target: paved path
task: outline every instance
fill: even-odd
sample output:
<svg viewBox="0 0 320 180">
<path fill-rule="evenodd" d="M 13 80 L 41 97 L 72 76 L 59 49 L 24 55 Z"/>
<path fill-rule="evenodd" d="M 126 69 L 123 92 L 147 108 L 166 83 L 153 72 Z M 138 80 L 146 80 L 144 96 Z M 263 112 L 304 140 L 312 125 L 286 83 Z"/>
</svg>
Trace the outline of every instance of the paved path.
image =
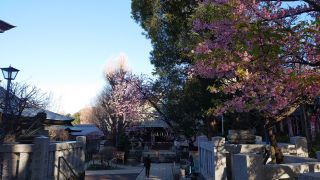
<svg viewBox="0 0 320 180">
<path fill-rule="evenodd" d="M 117 166 L 122 169 L 109 170 L 106 170 L 86 171 L 86 175 L 85 179 L 88 180 L 117 180 L 115 179 L 129 180 L 173 180 L 173 164 L 171 163 L 152 163 L 151 166 L 150 173 L 150 177 L 148 178 L 145 177 L 145 170 L 142 164 L 135 166 L 128 166 L 122 165 L 124 166 Z"/>
<path fill-rule="evenodd" d="M 143 166 L 141 165 L 136 166 L 116 165 L 119 169 L 109 170 L 86 170 L 85 175 L 85 180 L 135 180 L 143 168 Z"/>
<path fill-rule="evenodd" d="M 137 178 L 138 174 L 108 174 L 104 175 L 93 175 L 87 176 L 86 175 L 85 180 L 135 180 Z"/>
<path fill-rule="evenodd" d="M 173 164 L 171 163 L 152 163 L 151 166 L 150 173 L 150 177 L 148 178 L 145 177 L 145 170 L 143 169 L 139 175 L 136 180 L 142 180 L 146 179 L 151 180 L 173 180 L 173 174 L 172 170 Z"/>
</svg>

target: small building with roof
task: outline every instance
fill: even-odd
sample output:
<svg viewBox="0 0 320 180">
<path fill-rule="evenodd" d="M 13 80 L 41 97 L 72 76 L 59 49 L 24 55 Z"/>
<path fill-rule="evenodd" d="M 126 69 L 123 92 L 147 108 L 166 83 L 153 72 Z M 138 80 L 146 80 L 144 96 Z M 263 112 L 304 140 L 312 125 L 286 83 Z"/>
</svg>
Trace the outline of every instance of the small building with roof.
<svg viewBox="0 0 320 180">
<path fill-rule="evenodd" d="M 128 128 L 127 134 L 132 141 L 142 141 L 142 144 L 147 147 L 153 149 L 168 149 L 172 146 L 173 142 L 173 133 L 169 125 L 164 121 L 158 118 L 156 119 L 144 120 L 142 121 L 137 125 L 133 127 Z"/>
<path fill-rule="evenodd" d="M 75 138 L 74 139 L 78 136 L 85 136 L 87 141 L 86 145 L 86 149 L 87 153 L 95 153 L 99 151 L 100 147 L 100 142 L 102 138 L 104 135 L 102 131 L 94 124 L 76 124 L 78 125 L 71 126 L 66 129 L 68 131 L 69 131 L 71 138 Z"/>
<path fill-rule="evenodd" d="M 48 110 L 37 108 L 27 108 L 23 110 L 22 115 L 24 117 L 34 117 L 39 113 L 46 113 L 46 120 L 44 121 L 44 125 L 50 126 L 51 125 L 59 125 L 68 126 L 72 126 L 71 122 L 75 119 L 74 118 L 69 116 L 62 115 Z"/>
<path fill-rule="evenodd" d="M 67 129 L 70 133 L 70 135 L 74 137 L 79 136 L 87 136 L 85 137 L 89 140 L 93 140 L 100 139 L 105 136 L 104 135 L 102 131 L 94 124 L 77 124 L 79 125 L 74 125 L 67 128 Z"/>
</svg>

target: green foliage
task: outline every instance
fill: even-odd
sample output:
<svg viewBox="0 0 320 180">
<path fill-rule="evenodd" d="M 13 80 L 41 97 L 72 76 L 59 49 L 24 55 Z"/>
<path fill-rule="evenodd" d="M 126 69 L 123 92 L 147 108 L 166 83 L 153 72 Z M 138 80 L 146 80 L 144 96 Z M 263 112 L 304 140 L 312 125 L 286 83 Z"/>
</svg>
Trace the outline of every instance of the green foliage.
<svg viewBox="0 0 320 180">
<path fill-rule="evenodd" d="M 188 47 L 189 42 L 193 40 L 192 24 L 189 20 L 198 4 L 196 0 L 173 0 L 169 1 L 149 0 L 132 0 L 132 16 L 141 26 L 145 31 L 146 36 L 150 39 L 153 47 L 151 54 L 151 62 L 155 67 L 155 74 L 158 78 L 153 86 L 153 90 L 163 95 L 164 107 L 161 107 L 168 119 L 172 120 L 175 125 L 176 130 L 190 136 L 196 133 L 199 129 L 203 129 L 207 115 L 207 111 L 212 100 L 212 96 L 206 88 L 209 84 L 206 80 L 194 78 L 192 79 L 187 78 L 187 69 L 191 64 L 191 60 L 188 54 L 190 50 Z"/>
<path fill-rule="evenodd" d="M 280 143 L 290 143 L 290 137 L 287 135 L 283 135 L 281 136 L 277 136 L 277 141 Z"/>
<path fill-rule="evenodd" d="M 228 113 L 224 115 L 224 126 L 225 130 L 233 129 L 234 130 L 250 130 L 255 129 L 255 135 L 264 136 L 264 120 L 263 122 L 264 117 L 257 111 L 249 111 L 251 112 L 235 113 Z"/>
<path fill-rule="evenodd" d="M 174 122 L 176 131 L 184 134 L 189 137 L 195 135 L 200 131 L 203 132 L 206 128 L 206 122 L 209 116 L 211 116 L 207 114 L 208 109 L 213 105 L 215 97 L 216 96 L 208 91 L 207 86 L 212 83 L 212 80 L 209 80 L 195 77 L 188 80 L 184 86 L 180 93 L 177 101 L 172 101 L 168 102 L 168 109 L 166 112 L 171 118 Z"/>
<path fill-rule="evenodd" d="M 71 116 L 74 118 L 74 122 L 73 120 L 72 122 L 73 125 L 80 124 L 81 123 L 80 118 L 80 112 L 76 112 L 78 113 L 75 113 Z"/>
<path fill-rule="evenodd" d="M 174 80 L 177 75 L 179 79 L 186 76 L 181 74 L 179 70 L 181 65 L 190 64 L 190 59 L 186 56 L 185 49 L 186 45 L 190 38 L 191 30 L 192 27 L 188 20 L 193 12 L 198 3 L 194 0 L 176 0 L 170 1 L 148 0 L 132 0 L 132 16 L 141 26 L 145 31 L 146 36 L 150 39 L 153 46 L 153 49 L 151 53 L 151 62 L 155 67 L 155 74 L 159 75 L 161 79 L 162 77 L 169 81 Z"/>
<path fill-rule="evenodd" d="M 122 132 L 120 136 L 119 134 L 119 142 L 118 144 L 119 150 L 126 151 L 128 151 L 130 147 L 130 143 L 128 137 L 123 133 Z"/>
<path fill-rule="evenodd" d="M 309 155 L 310 158 L 317 158 L 316 152 L 319 151 L 320 151 L 320 146 L 318 143 L 317 145 L 313 145 Z"/>
</svg>

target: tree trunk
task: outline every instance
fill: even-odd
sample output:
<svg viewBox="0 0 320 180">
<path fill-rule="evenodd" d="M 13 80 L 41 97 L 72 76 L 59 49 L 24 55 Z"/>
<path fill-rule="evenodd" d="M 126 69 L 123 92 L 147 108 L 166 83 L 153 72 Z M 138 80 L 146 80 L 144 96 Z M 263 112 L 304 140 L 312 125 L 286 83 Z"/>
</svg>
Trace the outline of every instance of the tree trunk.
<svg viewBox="0 0 320 180">
<path fill-rule="evenodd" d="M 278 164 L 283 163 L 283 155 L 280 148 L 277 145 L 276 137 L 275 136 L 273 132 L 273 128 L 275 124 L 269 121 L 269 125 L 265 126 L 267 127 L 268 135 L 270 143 L 270 148 L 271 162 L 275 164 L 277 163 Z"/>
<path fill-rule="evenodd" d="M 310 122 L 307 115 L 306 110 L 306 105 L 304 104 L 303 103 L 302 108 L 303 124 L 306 137 L 307 141 L 308 149 L 308 153 L 310 153 L 312 148 L 312 140 L 311 133 Z"/>
<path fill-rule="evenodd" d="M 212 120 L 208 118 L 207 121 L 207 132 L 208 134 L 207 135 L 210 140 L 211 138 L 212 136 L 213 138 L 213 130 L 212 123 L 213 125 L 213 120 Z"/>
<path fill-rule="evenodd" d="M 116 133 L 117 135 L 116 130 L 114 130 L 111 136 L 112 144 L 112 146 L 116 147 Z"/>
<path fill-rule="evenodd" d="M 209 119 L 208 117 L 207 124 L 208 138 L 211 139 L 211 137 L 217 136 L 219 134 L 218 131 L 217 123 L 217 119 Z"/>
</svg>

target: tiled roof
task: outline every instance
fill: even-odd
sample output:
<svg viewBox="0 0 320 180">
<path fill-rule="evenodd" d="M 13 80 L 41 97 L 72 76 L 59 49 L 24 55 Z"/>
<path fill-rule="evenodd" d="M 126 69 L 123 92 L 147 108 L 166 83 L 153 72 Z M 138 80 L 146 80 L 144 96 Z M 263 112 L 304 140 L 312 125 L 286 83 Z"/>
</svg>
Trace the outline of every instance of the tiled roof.
<svg viewBox="0 0 320 180">
<path fill-rule="evenodd" d="M 70 127 L 70 130 L 74 130 L 78 132 L 71 132 L 71 135 L 76 136 L 94 136 L 98 138 L 102 137 L 103 136 L 105 135 L 103 133 L 96 125 L 92 124 L 82 124 L 78 125 L 74 125 L 73 127 Z"/>
<path fill-rule="evenodd" d="M 1 20 L 0 21 L 0 33 L 4 33 L 3 32 L 15 27 L 16 26 L 10 25 L 10 24 L 5 22 Z"/>
<path fill-rule="evenodd" d="M 25 108 L 22 113 L 22 116 L 27 117 L 33 117 L 37 115 L 37 114 L 41 112 L 45 112 L 47 115 L 47 120 L 64 121 L 70 121 L 74 120 L 74 118 L 65 116 L 48 110 L 37 108 Z M 3 103 L 4 99 L 5 99 L 5 95 L 6 91 L 3 87 L 0 86 L 0 103 L 4 104 Z M 14 107 L 14 103 L 18 102 L 14 100 L 10 102 L 13 104 Z M 3 109 L 0 108 L 0 112 L 3 112 Z M 18 97 L 14 96 L 14 98 L 18 99 Z"/>
<path fill-rule="evenodd" d="M 142 121 L 140 126 L 138 127 L 160 127 L 167 128 L 169 127 L 167 123 L 165 121 L 158 119 L 153 119 L 151 120 L 146 120 Z"/>
<path fill-rule="evenodd" d="M 23 110 L 22 115 L 22 116 L 27 117 L 33 117 L 37 115 L 37 114 L 41 112 L 45 112 L 47 116 L 47 120 L 64 121 L 70 121 L 74 120 L 74 118 L 66 116 L 56 113 L 54 113 L 54 112 L 42 109 L 34 108 L 27 108 Z"/>
</svg>

